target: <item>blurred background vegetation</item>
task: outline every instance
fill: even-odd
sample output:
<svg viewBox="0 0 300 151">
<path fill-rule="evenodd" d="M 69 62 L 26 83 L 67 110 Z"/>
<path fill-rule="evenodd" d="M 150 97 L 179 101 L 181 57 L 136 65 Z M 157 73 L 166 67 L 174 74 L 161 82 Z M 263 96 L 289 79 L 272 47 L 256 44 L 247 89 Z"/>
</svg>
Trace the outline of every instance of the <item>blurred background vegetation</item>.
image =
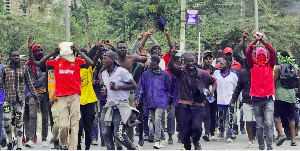
<svg viewBox="0 0 300 151">
<path fill-rule="evenodd" d="M 124 40 L 128 43 L 130 47 L 136 38 L 138 31 L 142 30 L 155 29 L 154 37 L 162 47 L 164 52 L 168 50 L 167 40 L 162 32 L 156 29 L 155 24 L 156 17 L 163 16 L 167 19 L 171 37 L 173 42 L 178 46 L 179 42 L 180 18 L 180 0 L 76 0 L 72 0 L 71 7 L 71 41 L 75 43 L 80 47 L 86 48 L 89 39 L 95 44 L 100 39 L 111 39 L 115 45 L 119 40 Z M 254 15 L 254 0 L 187 0 L 187 9 L 194 9 L 198 10 L 199 16 L 198 25 L 186 25 L 186 51 L 198 51 L 198 33 L 201 32 L 202 51 L 208 49 L 214 48 L 216 38 L 220 39 L 222 50 L 227 46 L 232 47 L 238 43 L 244 31 L 250 32 L 255 28 Z M 23 7 L 25 8 L 35 3 L 39 3 L 41 7 L 38 12 L 31 12 L 29 16 L 25 17 L 18 14 L 9 13 L 2 7 L 0 7 L 0 46 L 1 54 L 7 57 L 10 50 L 18 50 L 23 54 L 27 54 L 27 40 L 29 36 L 34 36 L 37 43 L 41 44 L 44 48 L 47 54 L 60 44 L 59 43 L 65 40 L 64 11 L 64 0 L 27 0 Z M 267 41 L 277 50 L 282 49 L 291 52 L 296 59 L 300 61 L 300 4 L 299 0 L 258 0 L 259 4 L 259 29 L 264 30 L 267 37 Z M 50 18 L 45 18 L 45 10 L 49 7 L 52 9 Z M 251 35 L 250 42 L 253 39 Z M 149 42 L 146 46 L 150 46 Z"/>
</svg>

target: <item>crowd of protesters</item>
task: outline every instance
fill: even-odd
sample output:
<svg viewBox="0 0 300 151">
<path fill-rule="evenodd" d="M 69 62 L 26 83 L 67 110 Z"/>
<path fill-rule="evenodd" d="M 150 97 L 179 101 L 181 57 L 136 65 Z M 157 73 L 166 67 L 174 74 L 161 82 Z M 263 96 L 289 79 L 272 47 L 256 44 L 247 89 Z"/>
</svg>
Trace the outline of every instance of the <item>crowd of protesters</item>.
<svg viewBox="0 0 300 151">
<path fill-rule="evenodd" d="M 182 144 L 180 149 L 191 150 L 193 145 L 195 150 L 202 150 L 200 142 L 201 136 L 204 141 L 218 141 L 223 140 L 228 143 L 233 143 L 239 133 L 248 135 L 249 142 L 245 142 L 247 148 L 253 148 L 257 138 L 259 150 L 273 150 L 273 142 L 278 146 L 282 145 L 285 140 L 290 140 L 290 146 L 297 146 L 295 139 L 299 130 L 299 105 L 296 101 L 299 96 L 300 87 L 299 78 L 300 72 L 295 60 L 287 51 L 274 49 L 267 41 L 263 32 L 251 31 L 255 40 L 248 44 L 249 34 L 243 33 L 241 40 L 234 48 L 228 47 L 221 49 L 220 42 L 216 42 L 217 48 L 213 50 L 206 50 L 201 55 L 202 59 L 197 61 L 195 52 L 188 52 L 179 56 L 176 49 L 171 40 L 167 27 L 163 32 L 168 42 L 169 49 L 163 54 L 160 46 L 153 36 L 154 30 L 141 31 L 129 52 L 128 44 L 124 41 L 120 41 L 114 46 L 110 40 L 101 40 L 92 47 L 78 49 L 72 42 L 61 42 L 50 55 L 45 56 L 43 47 L 35 43 L 34 37 L 30 37 L 28 41 L 28 54 L 20 55 L 18 51 L 10 51 L 8 64 L 2 64 L 2 57 L 0 61 L 0 143 L 2 147 L 7 146 L 7 150 L 34 148 L 37 139 L 41 139 L 43 147 L 49 147 L 48 143 L 53 145 L 52 149 L 69 150 L 89 150 L 91 145 L 98 145 L 99 141 L 102 150 L 122 150 L 123 146 L 130 150 L 140 149 L 146 141 L 153 143 L 153 148 L 157 149 L 164 148 L 166 144 L 173 145 L 173 136 L 177 131 L 178 143 Z M 37 111 L 41 111 L 42 125 L 41 138 L 37 138 Z M 52 133 L 52 139 L 47 141 L 49 120 Z M 149 37 L 152 42 L 152 46 L 148 48 L 144 47 Z M 85 140 L 84 149 L 82 142 L 83 135 Z M 139 140 L 133 140 L 135 135 Z M 240 115 L 238 120 L 237 111 Z M 165 133 L 169 134 L 167 139 Z"/>
</svg>

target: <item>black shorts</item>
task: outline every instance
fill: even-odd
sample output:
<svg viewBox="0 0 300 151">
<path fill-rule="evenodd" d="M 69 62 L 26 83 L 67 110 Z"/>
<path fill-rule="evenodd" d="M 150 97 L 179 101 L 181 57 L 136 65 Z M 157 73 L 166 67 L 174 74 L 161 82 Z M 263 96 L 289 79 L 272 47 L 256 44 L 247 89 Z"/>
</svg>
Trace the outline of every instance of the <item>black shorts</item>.
<svg viewBox="0 0 300 151">
<path fill-rule="evenodd" d="M 290 103 L 278 100 L 276 100 L 274 106 L 275 106 L 274 109 L 274 114 L 275 118 L 278 118 L 283 116 L 284 114 L 287 118 L 287 119 L 291 120 L 295 119 L 295 103 Z"/>
</svg>

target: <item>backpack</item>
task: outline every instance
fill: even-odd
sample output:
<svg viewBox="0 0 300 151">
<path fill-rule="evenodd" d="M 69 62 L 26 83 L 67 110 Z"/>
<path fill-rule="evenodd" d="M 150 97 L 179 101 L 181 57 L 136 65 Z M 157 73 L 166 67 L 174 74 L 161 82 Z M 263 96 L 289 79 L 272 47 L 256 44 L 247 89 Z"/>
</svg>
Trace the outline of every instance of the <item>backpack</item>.
<svg viewBox="0 0 300 151">
<path fill-rule="evenodd" d="M 280 82 L 282 87 L 288 89 L 293 89 L 298 87 L 298 78 L 299 78 L 297 73 L 298 73 L 297 69 L 291 64 L 290 63 L 286 63 L 281 65 Z"/>
</svg>

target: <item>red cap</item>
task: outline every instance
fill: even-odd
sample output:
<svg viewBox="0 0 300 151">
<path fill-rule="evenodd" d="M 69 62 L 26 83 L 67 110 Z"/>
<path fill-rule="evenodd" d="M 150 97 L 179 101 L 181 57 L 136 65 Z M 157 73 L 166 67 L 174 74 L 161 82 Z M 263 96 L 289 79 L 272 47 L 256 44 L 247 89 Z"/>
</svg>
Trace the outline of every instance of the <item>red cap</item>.
<svg viewBox="0 0 300 151">
<path fill-rule="evenodd" d="M 224 54 L 229 53 L 233 53 L 233 51 L 231 47 L 226 47 L 223 52 Z"/>
<path fill-rule="evenodd" d="M 32 51 L 38 50 L 42 49 L 43 50 L 42 46 L 38 44 L 34 44 L 32 47 Z"/>
</svg>

